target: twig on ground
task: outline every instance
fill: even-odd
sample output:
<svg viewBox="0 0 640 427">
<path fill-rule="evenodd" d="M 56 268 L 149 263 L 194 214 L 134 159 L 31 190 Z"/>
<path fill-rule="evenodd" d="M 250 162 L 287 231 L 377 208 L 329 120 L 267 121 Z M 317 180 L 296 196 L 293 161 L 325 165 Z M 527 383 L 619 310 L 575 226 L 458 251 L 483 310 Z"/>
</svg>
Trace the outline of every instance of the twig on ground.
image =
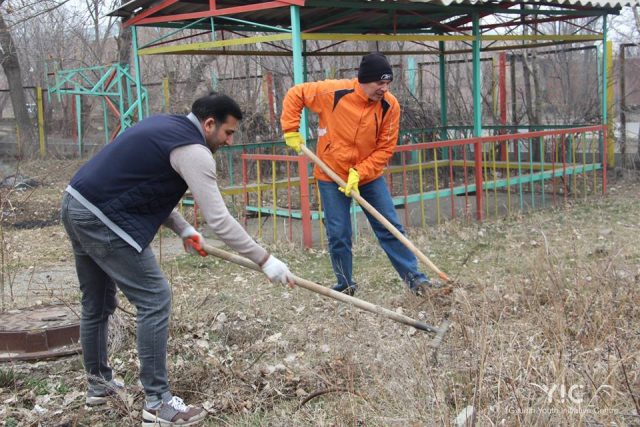
<svg viewBox="0 0 640 427">
<path fill-rule="evenodd" d="M 615 343 L 615 347 L 617 351 L 620 360 L 620 364 L 624 377 L 626 386 L 630 396 L 635 406 L 638 416 L 640 416 L 640 405 L 630 385 L 627 373 L 619 347 L 617 343 Z"/>
<path fill-rule="evenodd" d="M 320 396 L 324 394 L 336 392 L 345 392 L 353 394 L 361 398 L 366 401 L 366 399 L 359 393 L 353 390 L 351 390 L 345 387 L 336 387 L 332 388 L 318 390 L 312 393 L 304 399 L 300 403 L 298 408 L 300 408 L 308 402 L 316 397 Z"/>
</svg>

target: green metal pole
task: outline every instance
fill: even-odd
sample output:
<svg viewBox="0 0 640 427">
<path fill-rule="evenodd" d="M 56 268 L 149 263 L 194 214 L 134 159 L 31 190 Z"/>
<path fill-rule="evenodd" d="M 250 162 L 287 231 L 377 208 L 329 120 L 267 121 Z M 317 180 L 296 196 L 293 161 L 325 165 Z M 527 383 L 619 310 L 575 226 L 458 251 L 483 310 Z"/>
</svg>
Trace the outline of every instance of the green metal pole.
<svg viewBox="0 0 640 427">
<path fill-rule="evenodd" d="M 292 51 L 293 72 L 294 86 L 305 81 L 303 54 L 304 49 L 301 36 L 300 7 L 291 5 L 290 8 Z M 303 239 L 306 247 L 311 247 L 312 237 L 310 207 L 308 180 L 307 181 L 308 173 L 305 169 L 309 168 L 305 156 L 301 156 L 299 164 L 300 186 L 300 200 L 302 216 Z M 306 141 L 308 136 L 307 121 L 307 115 L 306 108 L 302 110 L 299 131 L 303 139 Z"/>
<path fill-rule="evenodd" d="M 607 118 L 607 93 L 608 89 L 607 74 L 607 32 L 608 28 L 607 21 L 607 17 L 606 13 L 603 17 L 603 31 L 602 54 L 601 62 L 602 90 L 602 98 L 601 102 L 602 114 L 602 123 L 605 127 L 608 123 Z M 599 144 L 600 160 L 602 164 L 605 160 L 606 153 L 604 153 L 604 142 L 602 133 L 601 132 Z"/>
<path fill-rule="evenodd" d="M 76 122 L 77 126 L 78 146 L 78 155 L 81 159 L 82 156 L 83 148 L 82 121 L 81 114 L 81 96 L 76 94 Z"/>
<path fill-rule="evenodd" d="M 473 33 L 474 39 L 472 43 L 473 59 L 473 113 L 474 123 L 473 121 L 474 136 L 478 137 L 482 135 L 482 123 L 481 84 L 481 68 L 480 57 L 481 37 L 479 29 L 479 18 L 477 13 L 473 13 Z"/>
<path fill-rule="evenodd" d="M 218 76 L 216 72 L 216 70 L 212 70 L 211 75 L 211 86 L 214 91 L 218 91 Z M 215 41 L 216 40 L 215 29 L 214 18 L 212 17 L 210 18 L 211 34 L 211 38 L 210 36 L 211 41 Z"/>
<path fill-rule="evenodd" d="M 304 72 L 303 49 L 303 45 L 301 36 L 300 13 L 299 6 L 290 6 L 292 38 L 292 51 L 294 83 L 296 85 L 304 82 Z M 308 135 L 307 124 L 307 118 L 306 109 L 302 112 L 299 130 L 304 140 L 306 140 Z"/>
<path fill-rule="evenodd" d="M 473 33 L 474 39 L 472 43 L 473 81 L 473 114 L 474 120 L 473 127 L 474 137 L 480 137 L 482 133 L 481 114 L 481 69 L 480 58 L 481 38 L 479 26 L 479 16 L 477 12 L 472 13 L 473 23 Z M 481 142 L 475 142 L 474 147 L 475 179 L 476 187 L 476 216 L 478 220 L 482 220 L 483 216 L 483 188 L 482 184 L 483 180 L 482 167 L 482 153 L 483 147 Z"/>
<path fill-rule="evenodd" d="M 103 115 L 104 130 L 105 140 L 105 144 L 109 143 L 109 136 L 108 119 L 107 106 L 104 97 L 100 100 L 102 101 Z"/>
<path fill-rule="evenodd" d="M 132 35 L 133 53 L 135 72 L 137 104 L 138 114 L 138 120 L 142 120 L 144 116 L 142 100 L 142 85 L 140 69 L 140 62 L 138 52 L 138 47 L 137 28 L 135 25 L 131 27 Z"/>
<path fill-rule="evenodd" d="M 413 98 L 418 99 L 416 92 L 416 86 L 415 81 L 416 73 L 415 58 L 410 55 L 407 59 L 407 83 L 408 89 L 410 93 Z M 418 151 L 412 151 L 410 155 L 410 164 L 418 164 Z M 410 144 L 412 138 L 408 140 Z"/>
<path fill-rule="evenodd" d="M 118 76 L 118 81 L 117 83 L 119 95 L 118 100 L 120 116 L 120 129 L 118 134 L 125 130 L 125 109 L 124 98 L 123 79 L 128 88 L 128 80 L 124 79 L 120 76 Z"/>
<path fill-rule="evenodd" d="M 439 41 L 439 48 L 440 52 L 439 57 L 439 85 L 440 95 L 441 125 L 443 129 L 440 136 L 440 140 L 447 140 L 448 136 L 447 125 L 448 127 L 447 104 L 447 81 L 446 70 L 445 47 L 445 41 Z"/>
</svg>

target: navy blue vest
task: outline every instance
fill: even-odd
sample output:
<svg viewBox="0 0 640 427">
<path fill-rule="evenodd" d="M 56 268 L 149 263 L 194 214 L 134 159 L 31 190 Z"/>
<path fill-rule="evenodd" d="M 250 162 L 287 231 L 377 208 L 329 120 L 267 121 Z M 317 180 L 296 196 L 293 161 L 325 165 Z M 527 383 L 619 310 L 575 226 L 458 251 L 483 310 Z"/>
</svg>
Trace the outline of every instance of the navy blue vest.
<svg viewBox="0 0 640 427">
<path fill-rule="evenodd" d="M 187 184 L 173 168 L 170 163 L 170 152 L 177 147 L 192 144 L 206 145 L 199 129 L 186 116 L 170 115 L 160 115 L 144 119 L 121 134 L 81 167 L 71 180 L 70 185 L 131 237 L 144 249 L 153 240 L 157 231 L 188 188 Z"/>
</svg>

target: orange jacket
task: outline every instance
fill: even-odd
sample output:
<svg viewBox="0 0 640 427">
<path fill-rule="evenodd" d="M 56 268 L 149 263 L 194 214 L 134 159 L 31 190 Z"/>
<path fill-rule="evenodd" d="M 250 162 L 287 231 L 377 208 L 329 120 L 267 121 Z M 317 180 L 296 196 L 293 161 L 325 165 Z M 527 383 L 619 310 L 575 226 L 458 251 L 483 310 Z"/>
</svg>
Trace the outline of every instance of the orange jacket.
<svg viewBox="0 0 640 427">
<path fill-rule="evenodd" d="M 360 177 L 360 184 L 364 184 L 380 177 L 397 143 L 399 129 L 400 109 L 399 103 L 391 93 L 387 92 L 380 102 L 369 101 L 356 79 L 351 80 L 329 80 L 299 84 L 291 88 L 284 99 L 281 125 L 284 132 L 294 132 L 299 130 L 301 112 L 305 106 L 319 115 L 318 141 L 316 153 L 330 168 L 346 181 L 349 168 L 356 167 Z M 315 178 L 324 181 L 333 181 L 325 174 L 317 166 L 313 169 Z"/>
</svg>

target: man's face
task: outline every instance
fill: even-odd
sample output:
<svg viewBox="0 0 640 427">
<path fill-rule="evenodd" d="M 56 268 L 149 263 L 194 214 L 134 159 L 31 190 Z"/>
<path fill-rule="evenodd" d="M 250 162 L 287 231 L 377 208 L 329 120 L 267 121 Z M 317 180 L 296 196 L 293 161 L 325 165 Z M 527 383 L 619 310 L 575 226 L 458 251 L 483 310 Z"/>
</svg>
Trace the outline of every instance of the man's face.
<svg viewBox="0 0 640 427">
<path fill-rule="evenodd" d="M 384 95 L 389 89 L 391 81 L 387 80 L 382 80 L 373 82 L 365 83 L 360 83 L 363 90 L 368 97 L 372 101 L 380 101 Z"/>
<path fill-rule="evenodd" d="M 203 123 L 206 143 L 214 154 L 218 148 L 224 145 L 231 145 L 233 141 L 233 136 L 237 129 L 238 121 L 235 117 L 228 115 L 225 122 L 218 124 L 214 118 L 207 118 Z"/>
</svg>

